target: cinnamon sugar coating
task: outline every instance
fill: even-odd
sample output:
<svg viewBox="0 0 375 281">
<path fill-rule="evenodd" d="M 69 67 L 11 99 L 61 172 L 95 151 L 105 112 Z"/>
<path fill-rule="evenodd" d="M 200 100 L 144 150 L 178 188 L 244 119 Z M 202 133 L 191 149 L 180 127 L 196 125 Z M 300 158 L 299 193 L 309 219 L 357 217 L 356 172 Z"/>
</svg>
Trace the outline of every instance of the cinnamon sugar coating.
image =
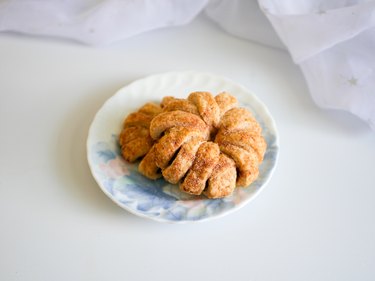
<svg viewBox="0 0 375 281">
<path fill-rule="evenodd" d="M 128 161 L 132 162 L 138 159 L 142 159 L 139 165 L 139 170 L 142 174 L 151 179 L 162 177 L 170 183 L 179 184 L 181 191 L 191 194 L 198 195 L 203 194 L 209 198 L 219 198 L 230 196 L 237 186 L 246 187 L 256 180 L 259 174 L 259 166 L 263 160 L 267 145 L 262 135 L 262 128 L 249 110 L 237 107 L 237 99 L 225 91 L 214 97 L 210 92 L 193 92 L 185 99 L 180 99 L 169 96 L 163 98 L 160 105 L 149 103 L 145 105 L 136 112 L 131 114 L 125 119 L 124 126 L 119 138 L 123 156 Z"/>
</svg>

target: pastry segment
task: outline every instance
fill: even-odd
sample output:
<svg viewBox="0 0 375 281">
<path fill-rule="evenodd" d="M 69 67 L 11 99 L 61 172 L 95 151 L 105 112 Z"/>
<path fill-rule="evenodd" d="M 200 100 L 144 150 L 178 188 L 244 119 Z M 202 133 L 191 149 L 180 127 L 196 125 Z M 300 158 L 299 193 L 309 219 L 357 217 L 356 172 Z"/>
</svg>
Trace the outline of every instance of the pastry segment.
<svg viewBox="0 0 375 281">
<path fill-rule="evenodd" d="M 185 192 L 196 195 L 200 195 L 206 187 L 206 183 L 219 160 L 220 151 L 219 147 L 216 143 L 210 142 L 204 142 L 199 148 L 196 155 L 194 162 L 183 181 L 180 184 L 180 189 Z"/>
</svg>

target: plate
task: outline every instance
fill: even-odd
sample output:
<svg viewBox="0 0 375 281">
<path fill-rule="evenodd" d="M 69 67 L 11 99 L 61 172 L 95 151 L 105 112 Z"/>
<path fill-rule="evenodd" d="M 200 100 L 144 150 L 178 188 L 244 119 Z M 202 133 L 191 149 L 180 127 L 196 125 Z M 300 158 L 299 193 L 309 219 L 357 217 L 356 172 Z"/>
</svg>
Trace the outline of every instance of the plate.
<svg viewBox="0 0 375 281">
<path fill-rule="evenodd" d="M 223 216 L 240 208 L 254 199 L 265 186 L 271 177 L 276 165 L 279 147 L 277 133 L 274 121 L 266 107 L 258 98 L 244 87 L 226 78 L 221 77 L 206 73 L 188 72 L 175 72 L 154 75 L 135 81 L 120 90 L 105 102 L 95 116 L 89 130 L 87 145 L 88 162 L 92 173 L 96 181 L 104 193 L 116 203 L 123 208 L 134 214 L 162 222 L 173 222 L 177 223 L 202 221 Z M 193 196 L 180 192 L 177 186 L 167 183 L 164 179 L 150 180 L 141 175 L 137 170 L 137 164 L 129 164 L 122 157 L 117 139 L 121 131 L 124 118 L 147 102 L 160 102 L 163 97 L 168 95 L 182 98 L 186 98 L 192 91 L 208 91 L 216 95 L 218 92 L 226 91 L 237 97 L 241 106 L 249 109 L 254 115 L 260 124 L 268 147 L 261 165 L 258 179 L 246 188 L 236 188 L 233 194 L 229 197 L 218 199 L 208 199 L 202 196 Z"/>
</svg>

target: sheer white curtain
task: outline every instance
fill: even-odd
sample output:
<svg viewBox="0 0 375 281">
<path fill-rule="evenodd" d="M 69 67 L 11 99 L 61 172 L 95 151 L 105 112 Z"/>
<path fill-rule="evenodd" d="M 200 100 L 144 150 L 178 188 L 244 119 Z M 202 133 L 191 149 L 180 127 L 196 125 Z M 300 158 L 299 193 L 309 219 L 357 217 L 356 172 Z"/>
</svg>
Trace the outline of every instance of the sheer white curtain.
<svg viewBox="0 0 375 281">
<path fill-rule="evenodd" d="M 306 79 L 311 94 L 318 105 L 322 107 L 346 110 L 360 117 L 375 130 L 375 0 L 302 0 L 298 1 L 288 0 L 279 1 L 275 0 L 158 0 L 71 0 L 60 1 L 38 0 L 2 0 L 0 4 L 0 31 L 14 31 L 24 33 L 70 38 L 87 44 L 96 45 L 109 44 L 149 30 L 174 25 L 187 24 L 203 11 L 229 33 L 268 45 L 288 50 L 296 64 L 300 66 Z"/>
</svg>

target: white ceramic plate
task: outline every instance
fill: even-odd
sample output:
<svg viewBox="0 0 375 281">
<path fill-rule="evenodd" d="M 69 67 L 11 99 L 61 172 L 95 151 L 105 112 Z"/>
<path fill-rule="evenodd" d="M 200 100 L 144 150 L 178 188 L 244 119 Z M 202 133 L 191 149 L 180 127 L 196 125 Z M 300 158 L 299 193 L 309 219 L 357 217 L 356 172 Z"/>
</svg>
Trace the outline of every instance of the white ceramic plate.
<svg viewBox="0 0 375 281">
<path fill-rule="evenodd" d="M 136 81 L 121 89 L 105 103 L 97 113 L 90 128 L 87 143 L 88 162 L 93 176 L 105 194 L 120 206 L 134 214 L 164 222 L 190 222 L 201 221 L 222 216 L 240 208 L 254 198 L 265 186 L 271 176 L 276 164 L 278 152 L 278 139 L 274 121 L 266 107 L 251 93 L 243 87 L 228 79 L 205 73 L 189 72 L 182 72 L 153 75 Z M 168 183 L 162 179 L 156 180 L 149 180 L 137 172 L 137 164 L 129 164 L 122 158 L 117 138 L 121 130 L 124 118 L 147 102 L 160 102 L 163 96 L 169 95 L 184 98 L 192 91 L 208 91 L 216 95 L 218 92 L 226 91 L 236 96 L 242 106 L 248 108 L 254 115 L 263 129 L 263 133 L 268 147 L 263 161 L 260 167 L 260 173 L 258 179 L 247 188 L 236 188 L 232 196 L 221 199 L 210 199 L 188 195 L 179 191 L 178 187 Z"/>
</svg>

